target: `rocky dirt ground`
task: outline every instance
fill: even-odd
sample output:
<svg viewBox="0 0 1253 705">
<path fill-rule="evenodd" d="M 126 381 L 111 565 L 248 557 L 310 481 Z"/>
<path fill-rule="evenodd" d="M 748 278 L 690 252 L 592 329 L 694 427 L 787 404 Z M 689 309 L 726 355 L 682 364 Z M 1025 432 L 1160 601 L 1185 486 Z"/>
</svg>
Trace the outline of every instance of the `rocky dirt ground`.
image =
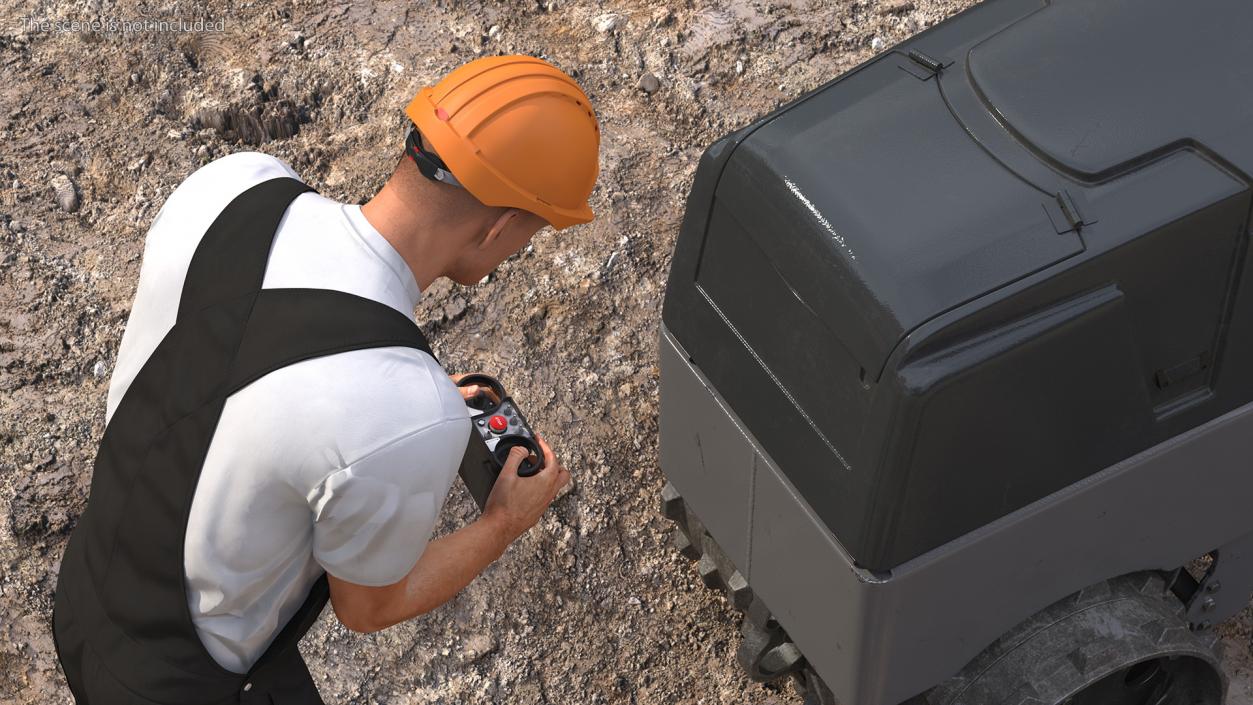
<svg viewBox="0 0 1253 705">
<path fill-rule="evenodd" d="M 301 645 L 326 699 L 335 703 L 797 703 L 793 687 L 750 683 L 735 667 L 736 616 L 672 547 L 658 504 L 656 337 L 665 272 L 693 171 L 704 145 L 970 4 L 967 0 L 834 1 L 738 0 L 648 4 L 638 0 L 465 2 L 263 0 L 243 3 L 16 0 L 0 11 L 0 364 L 0 701 L 23 704 L 69 702 L 55 659 L 48 623 L 60 553 L 84 502 L 96 444 L 102 432 L 107 384 L 139 270 L 145 230 L 170 191 L 195 168 L 232 151 L 259 149 L 284 159 L 324 194 L 353 203 L 371 196 L 396 159 L 404 129 L 403 106 L 416 90 L 477 55 L 520 52 L 545 57 L 577 76 L 597 108 L 603 129 L 602 174 L 592 201 L 599 219 L 559 235 L 546 231 L 484 284 L 470 288 L 436 284 L 426 294 L 417 315 L 450 371 L 494 371 L 513 391 L 577 477 L 575 487 L 538 526 L 453 602 L 427 616 L 368 637 L 339 628 L 329 610 Z M 222 31 L 63 32 L 30 24 L 27 19 L 208 19 Z M 1234 703 L 1251 703 L 1248 612 L 1225 626 Z M 448 531 L 473 517 L 472 503 L 458 487 L 446 505 L 440 531 Z"/>
</svg>

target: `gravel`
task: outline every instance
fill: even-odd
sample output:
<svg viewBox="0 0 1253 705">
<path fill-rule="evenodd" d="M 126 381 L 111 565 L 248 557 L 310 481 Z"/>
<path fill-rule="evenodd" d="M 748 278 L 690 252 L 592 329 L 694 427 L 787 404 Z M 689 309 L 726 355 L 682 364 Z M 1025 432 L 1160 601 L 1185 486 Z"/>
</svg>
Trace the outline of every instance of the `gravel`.
<svg viewBox="0 0 1253 705">
<path fill-rule="evenodd" d="M 259 149 L 283 159 L 325 196 L 354 204 L 374 193 L 402 151 L 403 107 L 417 90 L 475 56 L 516 52 L 541 56 L 578 75 L 602 122 L 601 176 L 591 201 L 597 220 L 561 233 L 543 232 L 532 248 L 471 288 L 440 281 L 426 291 L 416 314 L 449 372 L 486 371 L 500 378 L 577 479 L 546 517 L 457 598 L 432 613 L 373 635 L 348 633 L 328 609 L 300 646 L 328 703 L 462 703 L 799 704 L 792 686 L 751 683 L 734 664 L 739 637 L 735 613 L 674 549 L 657 505 L 663 479 L 657 463 L 657 328 L 669 259 L 692 175 L 703 149 L 714 140 L 969 5 L 969 0 L 871 3 L 738 0 L 657 7 L 636 1 L 510 0 L 333 2 L 195 2 L 196 12 L 225 20 L 225 31 L 211 36 L 165 33 L 114 36 L 22 30 L 19 18 L 77 16 L 80 6 L 18 0 L 2 10 L 0 106 L 0 196 L 0 389 L 0 702 L 28 705 L 70 701 L 54 656 L 49 623 L 59 557 L 88 495 L 93 457 L 103 428 L 108 378 L 137 281 L 146 229 L 175 185 L 210 158 Z M 1250 614 L 1224 624 L 1235 703 L 1253 703 L 1247 648 Z M 445 505 L 438 532 L 446 533 L 474 518 L 473 502 L 458 485 Z M 108 11 L 119 18 L 188 11 L 190 5 L 121 0 Z M 79 172 L 52 165 L 73 158 Z"/>
</svg>

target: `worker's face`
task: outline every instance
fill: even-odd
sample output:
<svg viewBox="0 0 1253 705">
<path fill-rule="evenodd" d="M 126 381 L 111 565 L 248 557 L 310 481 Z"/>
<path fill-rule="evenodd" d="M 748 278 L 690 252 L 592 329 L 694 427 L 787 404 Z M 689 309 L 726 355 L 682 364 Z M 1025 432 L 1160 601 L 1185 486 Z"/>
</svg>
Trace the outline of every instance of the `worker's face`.
<svg viewBox="0 0 1253 705">
<path fill-rule="evenodd" d="M 503 261 L 526 246 L 537 232 L 548 224 L 542 218 L 526 211 L 515 210 L 504 224 L 494 236 L 489 232 L 467 249 L 450 278 L 462 285 L 473 285 L 496 269 Z"/>
</svg>

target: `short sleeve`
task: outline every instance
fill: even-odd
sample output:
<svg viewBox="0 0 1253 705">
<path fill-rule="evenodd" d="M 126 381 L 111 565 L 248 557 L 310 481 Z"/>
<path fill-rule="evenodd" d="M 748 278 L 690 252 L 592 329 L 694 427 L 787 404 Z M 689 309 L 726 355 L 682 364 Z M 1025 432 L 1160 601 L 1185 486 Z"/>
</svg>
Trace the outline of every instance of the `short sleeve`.
<svg viewBox="0 0 1253 705">
<path fill-rule="evenodd" d="M 313 554 L 316 561 L 331 575 L 351 583 L 376 587 L 392 584 L 403 578 L 412 568 L 424 550 L 464 452 L 469 432 L 469 418 L 446 419 L 393 442 L 329 474 L 306 495 L 314 518 Z"/>
</svg>

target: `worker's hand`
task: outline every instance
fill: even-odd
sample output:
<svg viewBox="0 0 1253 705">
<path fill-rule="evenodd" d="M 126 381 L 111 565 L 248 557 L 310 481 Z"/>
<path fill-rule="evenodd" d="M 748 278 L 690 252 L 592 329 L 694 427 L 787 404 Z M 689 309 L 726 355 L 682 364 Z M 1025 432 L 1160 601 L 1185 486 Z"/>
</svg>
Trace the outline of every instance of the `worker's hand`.
<svg viewBox="0 0 1253 705">
<path fill-rule="evenodd" d="M 500 403 L 500 400 L 490 386 L 473 384 L 458 388 L 464 400 L 469 401 L 480 393 L 490 399 L 492 404 Z M 473 373 L 466 373 L 462 374 L 449 375 L 452 380 L 455 384 L 468 375 Z"/>
<path fill-rule="evenodd" d="M 513 447 L 490 494 L 483 513 L 483 517 L 500 523 L 513 539 L 519 536 L 535 525 L 556 496 L 560 489 L 570 482 L 571 476 L 567 470 L 556 458 L 548 444 L 537 434 L 536 439 L 544 455 L 544 468 L 531 477 L 520 477 L 517 473 L 518 467 L 528 453 L 524 447 Z"/>
</svg>

